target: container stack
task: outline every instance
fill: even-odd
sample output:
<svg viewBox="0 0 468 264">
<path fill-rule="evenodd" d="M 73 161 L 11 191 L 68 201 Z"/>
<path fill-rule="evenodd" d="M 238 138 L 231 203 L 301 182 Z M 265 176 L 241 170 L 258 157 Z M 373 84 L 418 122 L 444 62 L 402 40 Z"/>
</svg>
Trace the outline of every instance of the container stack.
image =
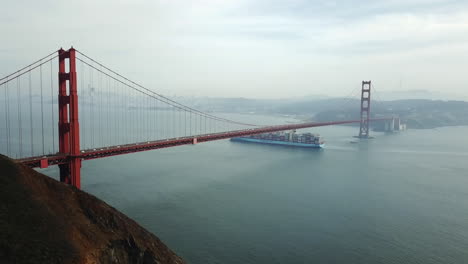
<svg viewBox="0 0 468 264">
<path fill-rule="evenodd" d="M 297 134 L 293 132 L 275 132 L 273 133 L 268 133 L 253 135 L 249 136 L 248 138 L 263 140 L 278 141 L 286 142 L 290 142 L 306 144 L 319 144 L 323 143 L 320 140 L 320 135 L 311 133 Z"/>
<path fill-rule="evenodd" d="M 249 136 L 243 137 L 232 138 L 231 140 L 236 141 L 243 141 L 259 143 L 270 144 L 286 145 L 291 146 L 308 147 L 315 148 L 322 148 L 325 142 L 321 141 L 320 135 L 316 134 L 308 133 L 300 134 L 296 134 L 294 130 L 290 132 L 279 132 L 258 134 Z"/>
</svg>

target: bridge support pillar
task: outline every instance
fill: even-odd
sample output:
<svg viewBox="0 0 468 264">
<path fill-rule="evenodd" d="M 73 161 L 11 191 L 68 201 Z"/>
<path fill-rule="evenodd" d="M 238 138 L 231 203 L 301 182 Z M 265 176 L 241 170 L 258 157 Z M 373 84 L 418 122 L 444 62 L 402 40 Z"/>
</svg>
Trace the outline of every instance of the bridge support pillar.
<svg viewBox="0 0 468 264">
<path fill-rule="evenodd" d="M 78 116 L 77 74 L 76 73 L 76 50 L 72 48 L 66 51 L 62 49 L 58 50 L 59 56 L 59 90 L 58 94 L 59 110 L 59 121 L 58 125 L 59 131 L 59 152 L 68 155 L 67 163 L 59 165 L 60 173 L 60 181 L 70 184 L 78 188 L 81 188 L 80 173 L 81 165 L 80 140 Z M 69 67 L 68 66 L 69 72 L 66 72 L 66 59 L 68 59 Z"/>
<path fill-rule="evenodd" d="M 371 81 L 362 81 L 361 101 L 360 120 L 360 125 L 359 138 L 368 138 L 369 136 L 369 129 L 370 109 L 371 87 Z"/>
</svg>

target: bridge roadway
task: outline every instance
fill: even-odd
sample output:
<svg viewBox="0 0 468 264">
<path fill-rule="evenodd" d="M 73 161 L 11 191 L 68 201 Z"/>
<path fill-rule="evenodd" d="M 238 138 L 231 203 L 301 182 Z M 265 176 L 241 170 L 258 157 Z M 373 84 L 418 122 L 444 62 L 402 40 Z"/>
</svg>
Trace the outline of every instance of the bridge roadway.
<svg viewBox="0 0 468 264">
<path fill-rule="evenodd" d="M 354 123 L 360 123 L 360 120 L 352 120 L 350 121 L 316 122 L 310 122 L 295 124 L 280 125 L 224 132 L 198 135 L 153 141 L 148 141 L 136 143 L 106 147 L 92 149 L 82 150 L 79 156 L 84 160 L 88 160 L 113 156 L 131 153 L 151 150 L 179 146 L 199 143 L 236 137 L 265 133 L 289 130 L 325 126 L 338 125 Z M 70 156 L 71 155 L 58 153 L 56 154 L 20 159 L 15 160 L 18 162 L 33 168 L 44 168 L 53 165 L 65 164 Z M 392 118 L 375 118 L 368 121 L 375 121 L 388 120 Z"/>
</svg>

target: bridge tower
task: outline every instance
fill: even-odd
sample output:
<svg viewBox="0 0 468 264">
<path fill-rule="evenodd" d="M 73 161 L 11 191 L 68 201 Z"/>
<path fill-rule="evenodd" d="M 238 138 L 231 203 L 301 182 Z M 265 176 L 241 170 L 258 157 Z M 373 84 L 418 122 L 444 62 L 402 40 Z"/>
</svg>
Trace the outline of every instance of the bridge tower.
<svg viewBox="0 0 468 264">
<path fill-rule="evenodd" d="M 60 181 L 70 184 L 78 188 L 81 188 L 80 177 L 81 162 L 80 153 L 80 138 L 78 116 L 77 74 L 76 73 L 76 50 L 72 48 L 66 51 L 62 49 L 58 50 L 59 56 L 59 70 L 58 74 L 59 86 L 58 98 L 59 114 L 58 130 L 59 128 L 59 152 L 68 155 L 65 164 L 59 164 L 60 176 Z M 66 61 L 68 58 L 68 72 L 66 72 Z"/>
<path fill-rule="evenodd" d="M 360 125 L 359 138 L 368 138 L 369 136 L 369 129 L 370 109 L 371 87 L 371 81 L 362 81 L 361 101 L 360 120 Z"/>
</svg>

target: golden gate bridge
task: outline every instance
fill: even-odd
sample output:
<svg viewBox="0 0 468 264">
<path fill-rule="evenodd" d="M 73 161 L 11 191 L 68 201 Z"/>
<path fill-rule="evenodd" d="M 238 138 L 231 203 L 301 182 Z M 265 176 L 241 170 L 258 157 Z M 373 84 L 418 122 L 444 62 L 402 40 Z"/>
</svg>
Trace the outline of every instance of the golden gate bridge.
<svg viewBox="0 0 468 264">
<path fill-rule="evenodd" d="M 195 109 L 145 87 L 120 74 L 72 47 L 68 50 L 60 49 L 0 79 L 0 94 L 3 93 L 3 98 L 0 102 L 0 109 L 4 112 L 0 117 L 0 153 L 12 157 L 18 162 L 33 168 L 46 168 L 53 165 L 59 165 L 60 181 L 81 188 L 80 173 L 82 161 L 143 151 L 165 148 L 270 132 L 324 126 L 360 123 L 359 138 L 369 138 L 369 122 L 392 119 L 392 117 L 374 118 L 370 117 L 371 93 L 371 81 L 362 81 L 361 94 L 360 119 L 323 122 L 308 122 L 293 124 L 263 125 L 240 122 Z"/>
</svg>

